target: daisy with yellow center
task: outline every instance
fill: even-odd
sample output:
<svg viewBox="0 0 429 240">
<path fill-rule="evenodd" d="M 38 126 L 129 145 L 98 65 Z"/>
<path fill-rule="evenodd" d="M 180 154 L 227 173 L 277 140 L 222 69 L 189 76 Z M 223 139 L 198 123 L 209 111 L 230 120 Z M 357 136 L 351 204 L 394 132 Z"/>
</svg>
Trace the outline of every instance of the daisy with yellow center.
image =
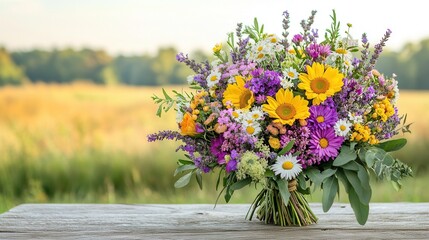
<svg viewBox="0 0 429 240">
<path fill-rule="evenodd" d="M 237 76 L 235 77 L 236 83 L 230 84 L 228 84 L 227 88 L 224 93 L 223 96 L 223 103 L 226 107 L 228 100 L 235 108 L 240 109 L 250 109 L 255 100 L 253 94 L 253 92 L 245 87 L 245 81 L 243 77 L 241 76 Z"/>
<path fill-rule="evenodd" d="M 271 118 L 275 118 L 274 122 L 278 122 L 284 125 L 286 124 L 291 125 L 297 120 L 303 120 L 307 119 L 310 115 L 308 104 L 308 101 L 304 100 L 301 96 L 294 96 L 292 91 L 281 88 L 276 94 L 274 98 L 270 96 L 267 97 L 268 104 L 263 104 L 263 111 L 267 112 Z"/>
<path fill-rule="evenodd" d="M 334 126 L 335 134 L 338 136 L 346 137 L 349 133 L 351 129 L 352 124 L 346 119 L 340 119 L 340 120 L 336 122 Z"/>
<path fill-rule="evenodd" d="M 325 69 L 324 65 L 314 62 L 311 67 L 306 65 L 307 73 L 301 73 L 298 78 L 302 81 L 298 84 L 298 88 L 305 90 L 306 97 L 313 100 L 313 104 L 318 105 L 323 102 L 329 97 L 333 96 L 337 92 L 341 91 L 343 85 L 343 81 L 344 75 L 336 69 L 329 66 Z"/>
<path fill-rule="evenodd" d="M 272 165 L 271 168 L 275 173 L 276 175 L 280 175 L 281 178 L 288 180 L 288 181 L 296 178 L 302 171 L 302 166 L 298 161 L 297 157 L 293 156 L 291 155 L 293 154 L 288 154 L 286 155 L 277 157 L 275 164 Z"/>
</svg>

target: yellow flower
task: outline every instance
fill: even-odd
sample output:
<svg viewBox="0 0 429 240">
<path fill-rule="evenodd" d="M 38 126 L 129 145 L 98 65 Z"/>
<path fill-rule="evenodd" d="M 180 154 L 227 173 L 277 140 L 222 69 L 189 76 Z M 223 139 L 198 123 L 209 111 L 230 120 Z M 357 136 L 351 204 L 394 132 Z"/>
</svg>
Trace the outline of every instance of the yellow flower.
<svg viewBox="0 0 429 240">
<path fill-rule="evenodd" d="M 241 76 L 237 76 L 235 77 L 236 83 L 230 84 L 228 84 L 227 88 L 224 93 L 223 96 L 223 103 L 226 107 L 228 101 L 230 101 L 235 108 L 242 109 L 250 109 L 251 106 L 255 100 L 253 94 L 253 92 L 246 88 L 245 87 L 245 81 L 243 77 Z"/>
<path fill-rule="evenodd" d="M 213 52 L 216 53 L 220 52 L 222 48 L 222 44 L 220 43 L 216 44 L 215 45 L 213 48 Z"/>
<path fill-rule="evenodd" d="M 192 115 L 188 112 L 187 111 L 184 115 L 182 122 L 180 123 L 181 133 L 182 135 L 195 136 L 197 133 L 196 128 L 196 124 L 192 117 Z"/>
<path fill-rule="evenodd" d="M 329 97 L 340 91 L 343 85 L 343 81 L 344 75 L 334 68 L 328 66 L 325 71 L 325 67 L 319 63 L 313 63 L 312 66 L 306 66 L 307 73 L 301 73 L 299 78 L 302 82 L 298 84 L 298 88 L 305 90 L 307 99 L 313 99 L 313 104 L 318 105 L 323 102 Z"/>
<path fill-rule="evenodd" d="M 272 148 L 277 150 L 278 149 L 281 147 L 281 144 L 278 138 L 274 137 L 271 137 L 270 135 L 269 140 L 269 144 Z"/>
<path fill-rule="evenodd" d="M 308 101 L 304 100 L 301 96 L 294 96 L 292 92 L 293 91 L 281 89 L 276 93 L 275 98 L 268 96 L 267 99 L 268 104 L 263 104 L 263 110 L 268 113 L 271 118 L 275 118 L 274 122 L 278 122 L 284 125 L 286 124 L 291 125 L 295 122 L 295 120 L 307 119 L 310 115 L 308 104 Z"/>
</svg>

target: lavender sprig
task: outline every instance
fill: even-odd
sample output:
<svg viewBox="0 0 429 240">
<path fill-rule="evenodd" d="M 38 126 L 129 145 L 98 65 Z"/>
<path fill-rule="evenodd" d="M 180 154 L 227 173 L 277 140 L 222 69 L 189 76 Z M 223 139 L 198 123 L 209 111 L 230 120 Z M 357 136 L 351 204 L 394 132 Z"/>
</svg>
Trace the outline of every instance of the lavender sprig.
<svg viewBox="0 0 429 240">
<path fill-rule="evenodd" d="M 189 59 L 188 54 L 184 55 L 181 51 L 180 53 L 176 55 L 176 60 L 184 63 L 189 67 L 196 73 L 198 73 L 202 74 L 204 71 L 205 70 L 202 64 L 196 63 L 196 61 L 192 59 Z"/>
<path fill-rule="evenodd" d="M 304 31 L 303 34 L 304 39 L 307 41 L 308 39 L 309 32 L 313 23 L 314 23 L 314 19 L 315 15 L 317 12 L 318 11 L 314 10 L 311 12 L 311 16 L 306 20 L 308 21 L 303 20 L 301 21 L 301 25 Z"/>
<path fill-rule="evenodd" d="M 390 29 L 387 29 L 386 33 L 385 34 L 381 40 L 380 43 L 376 44 L 374 48 L 374 53 L 371 58 L 365 70 L 366 70 L 367 76 L 373 70 L 378 59 L 383 50 L 383 48 L 388 40 L 392 32 Z"/>
<path fill-rule="evenodd" d="M 280 42 L 284 47 L 284 48 L 286 52 L 289 47 L 289 43 L 287 38 L 289 34 L 288 30 L 290 26 L 290 16 L 288 12 L 289 11 L 284 11 L 283 14 L 284 17 L 282 23 L 284 31 L 282 34 L 282 36 L 285 38 Z"/>
</svg>

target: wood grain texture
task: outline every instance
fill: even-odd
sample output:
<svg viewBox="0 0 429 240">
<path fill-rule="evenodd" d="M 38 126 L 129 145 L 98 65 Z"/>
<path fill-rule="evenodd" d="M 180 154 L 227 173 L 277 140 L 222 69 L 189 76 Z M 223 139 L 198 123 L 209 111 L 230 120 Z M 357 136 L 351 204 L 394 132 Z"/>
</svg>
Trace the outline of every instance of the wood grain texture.
<svg viewBox="0 0 429 240">
<path fill-rule="evenodd" d="M 366 226 L 361 226 L 356 222 L 350 204 L 334 204 L 329 213 L 323 213 L 321 204 L 310 204 L 319 219 L 319 223 L 305 227 L 279 227 L 265 224 L 256 219 L 249 221 L 244 219 L 248 209 L 249 204 L 229 204 L 219 205 L 215 208 L 210 204 L 184 204 L 176 205 L 172 204 L 152 205 L 90 204 L 24 204 L 14 208 L 0 216 L 0 239 L 402 239 L 429 239 L 429 203 L 371 203 L 370 208 L 370 215 Z"/>
</svg>

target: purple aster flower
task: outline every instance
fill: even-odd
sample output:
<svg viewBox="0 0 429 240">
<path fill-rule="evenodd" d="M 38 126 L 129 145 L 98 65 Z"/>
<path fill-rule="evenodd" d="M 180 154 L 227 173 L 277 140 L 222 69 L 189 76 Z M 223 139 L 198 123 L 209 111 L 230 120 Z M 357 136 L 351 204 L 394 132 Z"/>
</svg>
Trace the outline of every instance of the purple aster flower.
<svg viewBox="0 0 429 240">
<path fill-rule="evenodd" d="M 326 128 L 328 129 L 314 131 L 310 141 L 310 149 L 312 153 L 321 158 L 321 160 L 327 161 L 338 156 L 340 148 L 345 138 L 336 136 L 335 132 L 333 128 Z"/>
<path fill-rule="evenodd" d="M 220 136 L 216 138 L 211 141 L 210 151 L 217 159 L 218 164 L 224 164 L 225 162 L 225 157 L 227 153 L 227 152 L 221 150 L 221 145 L 222 147 L 224 140 L 224 138 L 221 134 Z"/>
<path fill-rule="evenodd" d="M 308 124 L 311 129 L 325 129 L 333 126 L 337 121 L 338 120 L 338 116 L 336 110 L 327 106 L 319 105 L 314 105 L 310 107 L 310 116 L 307 120 Z"/>
</svg>

